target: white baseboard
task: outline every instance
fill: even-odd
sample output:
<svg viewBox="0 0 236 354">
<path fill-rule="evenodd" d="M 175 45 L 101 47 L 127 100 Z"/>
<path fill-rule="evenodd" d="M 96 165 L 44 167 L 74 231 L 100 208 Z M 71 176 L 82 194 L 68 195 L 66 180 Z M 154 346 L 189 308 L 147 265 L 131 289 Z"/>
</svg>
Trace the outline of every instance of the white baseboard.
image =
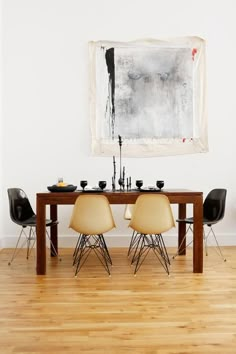
<svg viewBox="0 0 236 354">
<path fill-rule="evenodd" d="M 105 235 L 105 239 L 108 247 L 128 247 L 130 242 L 131 236 L 125 235 Z M 77 240 L 77 236 L 65 235 L 60 235 L 58 242 L 59 247 L 66 248 L 74 248 Z M 236 239 L 235 234 L 217 234 L 217 240 L 221 246 L 236 246 Z M 14 248 L 16 244 L 17 240 L 17 236 L 9 236 L 0 238 L 0 248 Z M 167 235 L 164 239 L 167 247 L 177 247 L 177 235 Z M 209 246 L 214 244 L 214 239 L 211 237 Z M 191 241 L 191 237 L 187 238 L 187 242 Z"/>
</svg>

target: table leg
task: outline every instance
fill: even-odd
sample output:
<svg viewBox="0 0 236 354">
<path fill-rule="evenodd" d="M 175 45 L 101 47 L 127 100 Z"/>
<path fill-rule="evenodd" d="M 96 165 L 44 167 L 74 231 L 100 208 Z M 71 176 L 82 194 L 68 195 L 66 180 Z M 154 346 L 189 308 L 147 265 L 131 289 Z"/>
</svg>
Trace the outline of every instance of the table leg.
<svg viewBox="0 0 236 354">
<path fill-rule="evenodd" d="M 57 223 L 52 226 L 51 225 L 50 232 L 50 238 L 52 243 L 51 246 L 51 257 L 55 257 L 57 255 L 58 251 L 58 227 Z M 57 221 L 57 205 L 50 205 L 50 219 L 53 221 Z M 56 254 L 55 252 L 56 250 Z"/>
<path fill-rule="evenodd" d="M 45 224 L 46 212 L 46 208 L 45 204 L 41 203 L 39 198 L 37 198 L 37 206 L 36 213 L 37 217 L 36 234 L 36 269 L 37 275 L 42 275 L 46 274 L 46 231 Z"/>
<path fill-rule="evenodd" d="M 203 271 L 203 198 L 199 197 L 197 201 L 194 204 L 194 214 L 193 235 L 193 272 L 196 273 L 202 273 Z"/>
<path fill-rule="evenodd" d="M 179 255 L 185 255 L 186 253 L 186 237 L 185 239 L 186 231 L 186 223 L 182 222 L 179 222 L 178 225 L 178 251 Z M 178 218 L 181 219 L 187 218 L 186 217 L 186 204 L 179 204 L 178 214 Z"/>
</svg>

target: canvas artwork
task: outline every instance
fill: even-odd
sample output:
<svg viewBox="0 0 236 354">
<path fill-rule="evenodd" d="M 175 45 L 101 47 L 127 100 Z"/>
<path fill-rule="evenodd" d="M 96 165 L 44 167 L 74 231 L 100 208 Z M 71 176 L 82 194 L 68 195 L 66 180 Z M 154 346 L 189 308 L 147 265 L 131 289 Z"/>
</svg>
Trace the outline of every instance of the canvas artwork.
<svg viewBox="0 0 236 354">
<path fill-rule="evenodd" d="M 155 156 L 174 155 L 188 153 L 204 152 L 208 150 L 207 141 L 207 131 L 205 105 L 205 44 L 203 40 L 197 37 L 187 37 L 175 39 L 165 40 L 150 40 L 130 42 L 117 42 L 99 41 L 90 43 L 91 93 L 90 97 L 92 140 L 92 151 L 94 155 L 106 156 L 115 155 L 118 151 L 117 139 L 119 135 L 123 137 L 124 145 L 123 152 L 124 156 Z"/>
</svg>

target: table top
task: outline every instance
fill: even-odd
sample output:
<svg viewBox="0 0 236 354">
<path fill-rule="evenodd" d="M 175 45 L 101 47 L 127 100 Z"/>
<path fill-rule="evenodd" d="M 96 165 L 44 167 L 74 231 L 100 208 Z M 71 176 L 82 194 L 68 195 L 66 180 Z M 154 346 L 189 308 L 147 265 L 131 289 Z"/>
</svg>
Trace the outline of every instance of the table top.
<svg viewBox="0 0 236 354">
<path fill-rule="evenodd" d="M 199 191 L 194 191 L 186 189 L 164 189 L 161 191 L 147 191 L 140 190 L 123 191 L 117 190 L 115 191 L 109 190 L 101 192 L 100 191 L 92 192 L 91 195 L 96 193 L 98 194 L 107 196 L 110 203 L 115 204 L 130 204 L 135 202 L 138 196 L 145 193 L 162 194 L 167 195 L 171 203 L 194 203 L 199 200 L 200 197 L 202 203 L 202 198 L 203 192 Z M 77 190 L 73 192 L 45 192 L 37 193 L 37 199 L 38 203 L 49 204 L 70 204 L 74 203 L 76 199 L 79 195 L 86 194 L 90 194 L 89 192 L 85 192 Z"/>
<path fill-rule="evenodd" d="M 37 192 L 37 195 L 46 195 L 51 194 L 56 195 L 67 194 L 96 193 L 101 194 L 101 193 L 106 195 L 107 194 L 133 194 L 137 193 L 138 194 L 147 193 L 151 193 L 176 194 L 174 193 L 181 194 L 200 194 L 204 193 L 202 191 L 198 191 L 186 189 L 172 188 L 174 189 L 162 189 L 161 191 L 157 189 L 143 189 L 137 190 L 139 189 L 123 190 L 114 190 L 116 191 L 111 190 L 107 190 L 101 191 L 98 189 L 84 190 L 86 191 L 80 190 L 78 189 L 72 192 L 63 191 L 59 192 L 51 192 L 47 191 L 41 192 Z"/>
</svg>

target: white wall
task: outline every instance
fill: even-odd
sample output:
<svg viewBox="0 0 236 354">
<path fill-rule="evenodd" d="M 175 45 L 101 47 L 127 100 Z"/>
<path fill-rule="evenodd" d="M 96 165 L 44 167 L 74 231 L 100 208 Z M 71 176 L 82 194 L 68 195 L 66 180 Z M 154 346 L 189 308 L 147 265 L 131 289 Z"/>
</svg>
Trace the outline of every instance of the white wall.
<svg viewBox="0 0 236 354">
<path fill-rule="evenodd" d="M 2 176 L 3 168 L 2 158 L 3 144 L 3 138 L 2 125 L 3 121 L 2 102 L 2 71 L 3 73 L 2 66 L 2 34 L 1 36 L 3 26 L 2 17 L 2 8 L 0 5 L 0 30 L 1 28 L 0 35 L 0 184 L 2 187 L 3 175 Z M 1 237 L 3 234 L 3 203 L 1 202 L 0 205 L 0 249 L 1 247 Z M 3 191 L 1 187 L 0 192 L 0 197 L 1 201 L 3 200 Z"/>
<path fill-rule="evenodd" d="M 142 38 L 154 38 L 195 35 L 205 38 L 207 43 L 207 57 L 209 153 L 203 154 L 141 159 L 130 158 L 124 161 L 128 174 L 133 176 L 133 180 L 141 178 L 148 184 L 153 184 L 156 179 L 164 179 L 167 188 L 182 187 L 191 189 L 202 190 L 205 194 L 214 187 L 224 187 L 228 189 L 226 217 L 216 228 L 217 233 L 222 236 L 222 243 L 227 242 L 235 243 L 236 223 L 236 191 L 235 187 L 236 173 L 234 153 L 236 149 L 235 128 L 236 102 L 235 96 L 236 62 L 236 51 L 235 42 L 236 24 L 235 20 L 236 4 L 235 0 L 178 0 L 118 0 L 4 0 L 3 5 L 3 115 L 2 119 L 3 137 L 1 148 L 2 198 L 1 205 L 3 210 L 1 236 L 2 246 L 10 245 L 10 238 L 18 233 L 18 228 L 9 219 L 7 195 L 6 191 L 8 187 L 22 187 L 28 194 L 34 206 L 36 192 L 47 190 L 46 186 L 55 183 L 58 177 L 63 176 L 65 181 L 76 184 L 82 179 L 88 179 L 92 186 L 100 179 L 112 180 L 112 158 L 92 157 L 90 151 L 90 138 L 88 88 L 88 41 L 105 39 L 126 41 Z M 73 233 L 67 227 L 71 209 L 70 205 L 59 208 L 60 223 L 59 230 L 61 237 Z M 119 227 L 110 235 L 124 235 L 131 234 L 122 218 L 123 206 L 113 206 L 116 221 Z"/>
</svg>

